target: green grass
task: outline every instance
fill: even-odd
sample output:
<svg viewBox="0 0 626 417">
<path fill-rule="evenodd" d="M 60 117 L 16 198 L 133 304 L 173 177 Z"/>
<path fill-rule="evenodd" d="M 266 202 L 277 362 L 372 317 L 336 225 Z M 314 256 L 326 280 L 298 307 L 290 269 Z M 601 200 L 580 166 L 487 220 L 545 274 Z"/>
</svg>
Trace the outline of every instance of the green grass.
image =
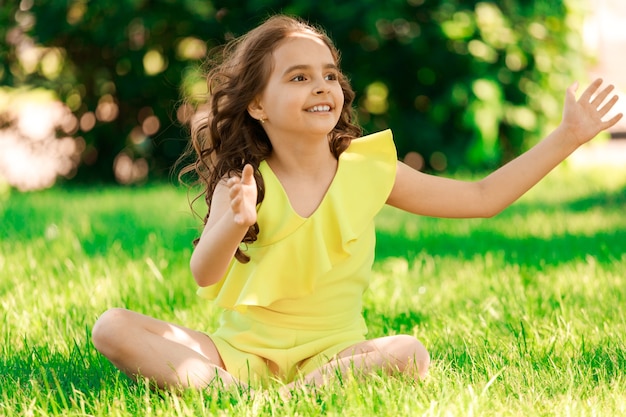
<svg viewBox="0 0 626 417">
<path fill-rule="evenodd" d="M 198 232 L 198 223 L 189 212 L 185 191 L 166 185 L 135 188 L 55 189 L 32 194 L 0 193 L 0 293 L 2 341 L 0 345 L 0 416 L 105 416 L 288 415 L 381 416 L 516 415 L 609 416 L 626 414 L 626 169 L 577 169 L 564 165 L 509 209 L 492 219 L 444 220 L 411 216 L 387 207 L 380 215 L 374 279 L 364 306 L 372 337 L 400 333 L 416 334 L 430 350 L 433 360 L 429 379 L 418 383 L 402 377 L 375 375 L 364 381 L 347 377 L 314 391 L 296 392 L 293 401 L 283 403 L 277 394 L 252 399 L 237 389 L 193 391 L 177 394 L 151 392 L 144 383 L 131 383 L 95 351 L 90 341 L 90 329 L 99 314 L 111 306 L 121 306 L 208 332 L 216 325 L 217 310 L 195 295 L 195 286 L 188 270 L 191 242 Z"/>
</svg>

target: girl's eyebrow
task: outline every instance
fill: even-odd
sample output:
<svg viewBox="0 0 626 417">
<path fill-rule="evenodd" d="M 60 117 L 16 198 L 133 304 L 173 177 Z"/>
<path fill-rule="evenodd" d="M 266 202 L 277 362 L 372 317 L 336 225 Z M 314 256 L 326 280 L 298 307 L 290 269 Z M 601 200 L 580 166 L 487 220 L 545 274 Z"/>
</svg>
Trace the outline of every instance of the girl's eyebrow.
<svg viewBox="0 0 626 417">
<path fill-rule="evenodd" d="M 283 75 L 285 75 L 298 70 L 309 70 L 313 67 L 309 65 L 300 64 L 298 65 L 294 65 L 289 67 L 284 71 Z M 324 69 L 330 69 L 339 71 L 338 70 L 338 66 L 332 63 L 328 63 L 323 66 Z"/>
</svg>

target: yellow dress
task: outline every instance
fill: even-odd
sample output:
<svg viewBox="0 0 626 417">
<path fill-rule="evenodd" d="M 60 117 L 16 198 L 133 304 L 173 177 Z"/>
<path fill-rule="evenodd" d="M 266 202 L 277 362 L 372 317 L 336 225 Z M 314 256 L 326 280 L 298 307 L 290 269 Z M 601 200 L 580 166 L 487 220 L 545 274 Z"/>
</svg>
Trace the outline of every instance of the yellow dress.
<svg viewBox="0 0 626 417">
<path fill-rule="evenodd" d="M 266 186 L 264 201 L 257 207 L 260 232 L 257 241 L 247 247 L 250 262 L 243 264 L 233 259 L 224 276 L 218 284 L 198 289 L 198 295 L 215 301 L 223 310 L 219 328 L 211 336 L 225 364 L 227 371 L 244 383 L 262 382 L 268 377 L 290 382 L 299 374 L 307 374 L 327 362 L 344 349 L 365 340 L 367 328 L 362 315 L 362 296 L 369 283 L 375 248 L 374 218 L 384 205 L 395 181 L 397 157 L 391 131 L 387 130 L 354 140 L 340 156 L 335 176 L 319 206 L 311 216 L 303 218 L 294 211 L 281 184 L 264 160 L 259 167 Z"/>
</svg>

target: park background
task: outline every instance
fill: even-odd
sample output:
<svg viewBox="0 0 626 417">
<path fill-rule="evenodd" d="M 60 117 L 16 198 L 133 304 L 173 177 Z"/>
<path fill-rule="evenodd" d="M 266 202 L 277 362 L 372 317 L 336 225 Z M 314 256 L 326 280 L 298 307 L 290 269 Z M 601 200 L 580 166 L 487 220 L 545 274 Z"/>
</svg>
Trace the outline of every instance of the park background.
<svg viewBox="0 0 626 417">
<path fill-rule="evenodd" d="M 209 332 L 217 323 L 216 309 L 199 298 L 188 268 L 192 240 L 199 235 L 200 219 L 190 214 L 185 187 L 179 187 L 171 166 L 187 143 L 186 120 L 206 93 L 201 75 L 203 58 L 210 48 L 244 32 L 275 11 L 297 14 L 325 27 L 343 52 L 343 67 L 355 86 L 359 118 L 368 132 L 393 127 L 400 157 L 431 173 L 474 179 L 532 145 L 559 121 L 563 91 L 575 78 L 584 83 L 600 74 L 624 92 L 624 1 L 618 0 L 582 1 L 375 1 L 213 2 L 194 0 L 130 1 L 0 0 L 0 329 L 0 416 L 62 416 L 333 415 L 349 416 L 548 415 L 586 416 L 626 414 L 626 217 L 626 167 L 623 149 L 624 124 L 580 150 L 513 206 L 491 219 L 449 220 L 415 217 L 386 207 L 377 219 L 377 246 L 372 287 L 365 296 L 364 311 L 372 337 L 401 333 L 414 334 L 428 346 L 433 358 L 431 377 L 422 383 L 378 374 L 365 382 L 348 378 L 315 391 L 295 392 L 295 401 L 283 403 L 277 394 L 250 398 L 246 392 L 209 387 L 206 392 L 152 392 L 145 383 L 133 384 L 92 348 L 89 330 L 100 313 L 111 307 L 124 307 Z"/>
<path fill-rule="evenodd" d="M 574 81 L 588 82 L 593 76 L 603 76 L 622 92 L 626 89 L 623 52 L 626 36 L 622 28 L 626 5 L 618 0 L 504 1 L 497 2 L 436 0 L 352 1 L 337 2 L 281 1 L 122 0 L 112 3 L 103 1 L 13 0 L 3 2 L 0 12 L 0 150 L 0 182 L 20 190 L 42 189 L 59 182 L 142 184 L 155 179 L 169 179 L 173 165 L 187 143 L 187 124 L 196 108 L 206 99 L 202 62 L 209 50 L 250 29 L 273 12 L 284 12 L 301 16 L 326 29 L 342 51 L 342 64 L 357 93 L 356 104 L 360 122 L 369 133 L 390 127 L 394 130 L 400 157 L 418 168 L 435 172 L 494 168 L 528 148 L 559 122 L 564 89 Z M 615 127 L 616 136 L 626 131 L 626 124 Z"/>
</svg>

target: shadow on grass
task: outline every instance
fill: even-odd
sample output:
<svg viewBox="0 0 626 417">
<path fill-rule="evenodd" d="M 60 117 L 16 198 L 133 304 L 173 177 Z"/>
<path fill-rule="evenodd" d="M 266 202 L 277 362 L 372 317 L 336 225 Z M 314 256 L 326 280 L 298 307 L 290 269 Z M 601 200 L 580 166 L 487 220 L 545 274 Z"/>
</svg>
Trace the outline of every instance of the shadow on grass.
<svg viewBox="0 0 626 417">
<path fill-rule="evenodd" d="M 389 233 L 382 230 L 377 230 L 377 242 L 376 255 L 379 260 L 392 257 L 402 257 L 410 260 L 420 253 L 427 253 L 434 256 L 447 256 L 470 260 L 488 253 L 496 254 L 503 257 L 506 263 L 530 266 L 557 265 L 575 260 L 584 260 L 592 257 L 596 262 L 610 263 L 620 259 L 626 254 L 626 228 L 618 228 L 610 232 L 604 231 L 588 235 L 578 234 L 564 234 L 547 238 L 530 237 L 519 239 L 493 231 L 482 230 L 472 231 L 468 236 L 453 236 L 428 233 L 415 239 L 410 239 L 397 232 Z M 608 210 L 624 211 L 626 207 L 626 188 L 614 193 L 599 193 L 563 204 L 546 204 L 535 202 L 529 204 L 519 203 L 508 209 L 508 213 L 517 215 L 534 212 L 547 212 L 557 216 L 561 213 L 579 213 L 598 207 Z M 511 223 L 509 227 L 516 228 L 515 224 Z M 500 215 L 507 216 L 507 212 Z M 453 222 L 458 220 L 444 220 Z"/>
<path fill-rule="evenodd" d="M 54 189 L 32 194 L 13 194 L 0 210 L 1 239 L 16 239 L 22 242 L 43 237 L 51 224 L 70 225 L 86 255 L 91 256 L 105 255 L 114 248 L 132 256 L 141 256 L 155 242 L 166 249 L 179 250 L 191 247 L 191 242 L 200 234 L 200 219 L 192 218 L 186 203 L 185 193 L 165 187 L 150 186 L 140 189 L 106 188 L 101 191 L 88 188 Z M 515 239 L 492 232 L 474 232 L 470 237 L 451 237 L 447 236 L 422 238 L 418 241 L 410 240 L 397 233 L 378 232 L 377 256 L 383 259 L 389 257 L 405 257 L 409 259 L 422 250 L 432 254 L 457 256 L 471 258 L 493 250 L 503 252 L 510 262 L 534 263 L 543 261 L 549 263 L 571 260 L 589 255 L 602 259 L 619 258 L 626 249 L 626 230 L 615 230 L 614 233 L 604 233 L 593 236 L 564 235 L 548 239 Z M 563 204 L 535 202 L 519 202 L 510 208 L 510 213 L 528 213 L 532 211 L 581 213 L 594 207 L 623 210 L 626 206 L 626 188 L 612 193 L 598 193 Z M 81 226 L 75 222 L 88 216 L 88 224 Z"/>
<path fill-rule="evenodd" d="M 363 315 L 370 331 L 369 337 L 376 337 L 397 334 L 413 334 L 413 329 L 421 324 L 429 321 L 433 318 L 419 311 L 405 310 L 394 315 L 382 313 L 374 309 L 365 307 Z"/>
<path fill-rule="evenodd" d="M 174 408 L 189 399 L 187 405 L 197 409 L 195 415 L 217 415 L 214 410 L 226 410 L 243 401 L 247 401 L 249 394 L 245 388 L 226 388 L 221 384 L 209 384 L 206 390 L 158 390 L 146 381 L 135 382 L 118 370 L 105 358 L 96 351 L 90 341 L 84 344 L 75 344 L 68 353 L 52 352 L 48 346 L 29 346 L 17 352 L 2 355 L 0 359 L 0 373 L 3 377 L 2 390 L 0 399 L 11 399 L 16 402 L 0 405 L 0 409 L 7 407 L 15 413 L 10 415 L 33 415 L 33 407 L 38 415 L 101 415 L 103 404 L 108 404 L 103 408 L 118 411 L 115 415 L 151 415 L 155 409 L 164 410 L 163 414 L 157 412 L 157 415 L 177 415 L 177 413 L 169 414 Z"/>
<path fill-rule="evenodd" d="M 190 209 L 186 205 L 185 193 L 172 188 L 155 185 L 139 189 L 106 187 L 101 190 L 89 188 L 52 189 L 30 194 L 14 193 L 0 208 L 0 240 L 26 242 L 44 239 L 52 241 L 69 233 L 73 236 L 70 246 L 78 242 L 83 252 L 89 257 L 104 256 L 113 250 L 126 253 L 130 256 L 143 256 L 148 248 L 157 246 L 170 250 L 191 249 L 193 240 L 200 235 L 201 220 L 192 217 Z"/>
<path fill-rule="evenodd" d="M 587 260 L 591 257 L 596 262 L 604 264 L 610 264 L 622 258 L 626 252 L 626 230 L 616 230 L 611 233 L 604 232 L 589 236 L 573 235 L 569 234 L 552 237 L 548 239 L 536 238 L 517 239 L 491 232 L 474 232 L 469 236 L 444 237 L 440 238 L 431 236 L 421 238 L 417 241 L 410 240 L 405 237 L 381 232 L 377 234 L 378 243 L 376 253 L 377 259 L 382 260 L 395 257 L 402 257 L 410 261 L 419 253 L 427 253 L 432 256 L 451 257 L 466 260 L 473 260 L 488 253 L 502 257 L 504 262 L 523 266 L 538 267 L 549 265 L 558 265 L 577 260 Z"/>
<path fill-rule="evenodd" d="M 114 386 L 124 385 L 129 386 L 133 384 L 131 380 L 121 374 L 111 365 L 109 361 L 99 354 L 91 344 L 91 342 L 80 345 L 76 342 L 67 353 L 52 351 L 48 345 L 34 346 L 26 346 L 21 350 L 4 352 L 0 361 L 0 374 L 4 377 L 3 387 L 8 397 L 39 398 L 43 395 L 52 395 L 53 399 L 52 403 L 61 404 L 68 402 L 68 397 L 79 393 L 90 398 L 98 395 L 99 391 L 108 391 Z"/>
<path fill-rule="evenodd" d="M 86 255 L 91 257 L 98 256 L 106 256 L 113 247 L 132 256 L 143 256 L 148 248 L 158 245 L 168 250 L 176 251 L 186 248 L 192 248 L 193 239 L 199 236 L 199 231 L 190 229 L 180 230 L 167 223 L 165 219 L 158 219 L 159 221 L 147 222 L 141 213 L 113 212 L 115 213 L 102 213 L 92 220 L 91 233 L 81 239 L 81 246 Z"/>
<path fill-rule="evenodd" d="M 546 203 L 539 201 L 534 201 L 531 203 L 519 202 L 515 204 L 521 208 L 531 208 L 536 211 L 548 210 L 558 208 L 562 210 L 573 212 L 583 212 L 595 207 L 612 208 L 622 209 L 626 207 L 626 188 L 612 192 L 602 192 L 589 195 L 582 198 L 570 201 L 562 204 Z"/>
</svg>

